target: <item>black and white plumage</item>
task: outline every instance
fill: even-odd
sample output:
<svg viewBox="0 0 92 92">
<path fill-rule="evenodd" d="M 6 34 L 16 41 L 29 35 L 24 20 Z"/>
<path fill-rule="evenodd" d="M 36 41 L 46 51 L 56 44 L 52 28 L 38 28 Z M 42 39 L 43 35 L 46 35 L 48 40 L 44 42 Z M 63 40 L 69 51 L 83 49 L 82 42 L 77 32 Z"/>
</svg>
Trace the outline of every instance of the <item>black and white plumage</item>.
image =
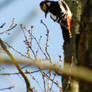
<svg viewBox="0 0 92 92">
<path fill-rule="evenodd" d="M 64 0 L 54 1 L 50 1 L 46 0 L 48 1 L 42 1 L 40 4 L 40 8 L 41 6 L 42 12 L 43 10 L 45 14 L 45 18 L 49 12 L 50 14 L 51 20 L 52 18 L 55 22 L 59 23 L 62 29 L 63 37 L 65 42 L 69 41 L 69 40 L 71 37 L 70 30 L 71 24 L 72 14 L 68 6 Z"/>
</svg>

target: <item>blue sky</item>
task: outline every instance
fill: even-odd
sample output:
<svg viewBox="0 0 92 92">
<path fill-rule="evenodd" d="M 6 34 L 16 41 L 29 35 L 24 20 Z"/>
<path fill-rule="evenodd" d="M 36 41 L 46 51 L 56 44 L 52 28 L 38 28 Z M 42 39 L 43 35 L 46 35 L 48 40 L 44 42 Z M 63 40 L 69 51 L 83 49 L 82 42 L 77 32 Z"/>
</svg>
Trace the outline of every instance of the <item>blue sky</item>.
<svg viewBox="0 0 92 92">
<path fill-rule="evenodd" d="M 49 31 L 50 29 L 50 33 L 49 46 L 48 51 L 50 54 L 54 62 L 58 61 L 59 56 L 60 54 L 63 58 L 63 40 L 60 25 L 52 21 L 49 16 L 49 14 L 45 20 L 45 18 L 44 14 L 40 9 L 39 5 L 42 0 L 13 0 L 13 1 L 5 6 L 2 7 L 0 11 L 0 26 L 2 23 L 6 23 L 5 27 L 2 29 L 0 29 L 2 31 L 7 29 L 11 23 L 13 18 L 15 18 L 15 22 L 18 24 L 16 28 L 14 28 L 10 35 L 5 34 L 1 35 L 0 35 L 3 40 L 7 42 L 16 49 L 21 52 L 25 54 L 26 52 L 26 47 L 23 41 L 25 40 L 23 33 L 21 30 L 19 25 L 21 24 L 26 25 L 29 30 L 30 28 L 30 26 L 34 25 L 33 34 L 38 40 L 41 35 L 43 36 L 43 37 L 41 41 L 41 46 L 43 50 L 44 50 L 46 34 L 46 29 L 40 22 L 41 19 L 45 22 L 48 27 Z M 4 84 L 1 86 L 0 87 L 3 88 L 13 85 L 16 85 L 17 82 L 18 84 L 14 89 L 10 90 L 2 91 L 5 92 L 25 92 L 23 88 L 25 88 L 25 85 L 23 79 L 17 76 L 0 76 L 0 86 L 2 82 Z M 12 72 L 16 71 L 16 67 L 15 69 L 14 66 L 10 67 L 7 69 L 8 66 L 6 64 L 5 68 L 6 69 L 1 71 L 4 72 Z M 20 55 L 16 54 L 17 53 L 10 49 L 13 53 L 13 55 L 19 58 L 21 58 Z M 37 46 L 35 42 L 33 44 L 33 49 L 37 48 Z M 39 52 L 38 56 L 43 58 L 43 54 L 42 54 Z M 0 0 L 0 4 L 1 4 L 6 0 Z M 38 85 L 34 83 L 34 85 L 35 85 L 37 86 Z M 29 18 L 29 19 L 26 18 L 30 17 Z M 57 92 L 59 91 L 54 91 Z M 34 75 L 35 77 L 35 74 Z M 38 75 L 39 77 L 39 74 Z"/>
<path fill-rule="evenodd" d="M 29 29 L 32 24 L 34 26 L 34 30 L 35 30 L 34 34 L 39 40 L 40 35 L 44 35 L 45 38 L 46 36 L 45 37 L 46 32 L 45 28 L 40 22 L 40 20 L 43 19 L 43 20 L 47 25 L 50 31 L 49 49 L 49 51 L 52 55 L 53 53 L 52 58 L 53 56 L 55 61 L 58 60 L 54 58 L 57 57 L 57 56 L 54 55 L 61 55 L 63 52 L 62 47 L 63 43 L 61 30 L 59 24 L 58 24 L 54 22 L 50 19 L 49 14 L 45 20 L 45 18 L 44 13 L 40 10 L 39 3 L 42 1 L 38 0 L 32 0 L 34 1 L 28 0 L 29 1 L 23 0 L 14 0 L 14 2 L 13 2 L 9 5 L 2 9 L 0 15 L 1 19 L 0 20 L 0 24 L 4 23 L 5 21 L 6 23 L 5 29 L 6 28 L 7 30 L 7 28 L 12 21 L 12 18 L 15 18 L 15 21 L 18 25 L 11 34 L 11 35 L 6 36 L 8 35 L 3 36 L 3 39 L 11 44 L 18 49 L 25 50 L 20 48 L 22 47 L 20 46 L 23 46 L 23 42 L 22 42 L 24 38 L 22 37 L 24 37 L 22 32 L 19 26 L 21 24 L 26 25 Z M 35 12 L 35 15 L 34 16 L 30 15 L 33 12 Z M 28 20 L 27 18 L 29 14 L 30 16 L 30 17 Z M 42 43 L 44 46 L 43 40 Z M 2 30 L 4 30 L 3 28 Z M 53 52 L 54 50 L 54 54 Z"/>
</svg>

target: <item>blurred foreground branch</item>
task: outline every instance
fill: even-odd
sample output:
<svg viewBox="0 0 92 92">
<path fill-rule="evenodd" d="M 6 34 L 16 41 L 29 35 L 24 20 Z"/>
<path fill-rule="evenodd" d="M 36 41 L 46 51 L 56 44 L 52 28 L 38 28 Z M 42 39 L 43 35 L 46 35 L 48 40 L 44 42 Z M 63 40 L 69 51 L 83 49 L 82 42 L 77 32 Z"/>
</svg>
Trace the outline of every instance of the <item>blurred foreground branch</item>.
<svg viewBox="0 0 92 92">
<path fill-rule="evenodd" d="M 12 60 L 0 58 L 0 64 L 4 63 L 8 62 L 6 63 L 19 64 L 26 64 L 24 65 L 39 67 L 41 69 L 48 69 L 53 70 L 58 74 L 64 76 L 70 76 L 74 78 L 80 80 L 78 81 L 83 81 L 89 83 L 91 83 L 92 85 L 92 70 L 89 69 L 84 67 L 81 67 L 74 65 L 71 67 L 70 68 L 70 64 L 65 63 L 64 68 L 60 65 L 58 64 L 50 64 L 47 62 L 43 62 L 43 59 L 41 62 L 41 60 L 37 60 L 36 58 L 36 60 L 32 60 L 29 62 L 30 61 L 17 60 L 13 62 Z"/>
</svg>

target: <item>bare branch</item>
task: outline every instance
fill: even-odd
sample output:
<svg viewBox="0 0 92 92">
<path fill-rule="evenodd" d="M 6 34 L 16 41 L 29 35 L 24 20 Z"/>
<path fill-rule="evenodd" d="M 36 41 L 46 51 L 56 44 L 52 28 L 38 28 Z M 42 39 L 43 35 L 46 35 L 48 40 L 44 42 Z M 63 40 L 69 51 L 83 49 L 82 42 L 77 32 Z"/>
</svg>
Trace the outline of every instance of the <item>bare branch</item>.
<svg viewBox="0 0 92 92">
<path fill-rule="evenodd" d="M 49 30 L 47 26 L 43 21 L 42 19 L 41 22 L 44 26 L 45 26 L 47 34 L 46 33 L 47 38 L 46 41 L 46 45 L 45 50 L 49 58 L 51 64 L 52 64 L 52 60 L 50 54 L 49 55 L 48 50 L 49 44 L 48 46 L 49 36 Z"/>
<path fill-rule="evenodd" d="M 15 18 L 13 18 L 12 23 L 7 30 L 4 31 L 0 33 L 1 34 L 7 33 L 13 29 L 18 25 L 16 24 L 15 23 Z M 3 26 L 2 24 L 0 28 L 3 28 L 6 23 L 4 23 Z"/>
<path fill-rule="evenodd" d="M 33 92 L 32 88 L 31 87 L 30 82 L 25 74 L 22 70 L 20 65 L 19 64 L 15 64 L 17 68 L 21 74 L 24 79 L 26 83 L 27 88 L 27 92 Z M 16 62 L 16 59 L 15 58 L 6 46 L 3 40 L 0 38 L 0 42 L 1 46 L 10 57 L 12 60 L 12 62 Z"/>
<path fill-rule="evenodd" d="M 5 43 L 8 47 L 12 49 L 19 54 L 24 57 L 29 59 L 33 59 L 30 57 L 25 55 L 19 51 L 14 48 L 14 47 L 10 45 L 6 42 Z"/>
</svg>

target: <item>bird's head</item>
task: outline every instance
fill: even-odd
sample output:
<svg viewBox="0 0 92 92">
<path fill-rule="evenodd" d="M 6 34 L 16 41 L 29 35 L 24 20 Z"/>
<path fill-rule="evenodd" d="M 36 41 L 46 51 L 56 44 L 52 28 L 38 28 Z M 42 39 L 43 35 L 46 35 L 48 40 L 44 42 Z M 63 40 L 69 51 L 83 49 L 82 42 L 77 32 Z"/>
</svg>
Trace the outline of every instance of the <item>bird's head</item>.
<svg viewBox="0 0 92 92">
<path fill-rule="evenodd" d="M 40 4 L 41 11 L 42 10 L 45 14 L 45 18 L 49 12 L 49 8 L 51 4 L 51 2 L 49 1 L 42 1 Z"/>
</svg>

